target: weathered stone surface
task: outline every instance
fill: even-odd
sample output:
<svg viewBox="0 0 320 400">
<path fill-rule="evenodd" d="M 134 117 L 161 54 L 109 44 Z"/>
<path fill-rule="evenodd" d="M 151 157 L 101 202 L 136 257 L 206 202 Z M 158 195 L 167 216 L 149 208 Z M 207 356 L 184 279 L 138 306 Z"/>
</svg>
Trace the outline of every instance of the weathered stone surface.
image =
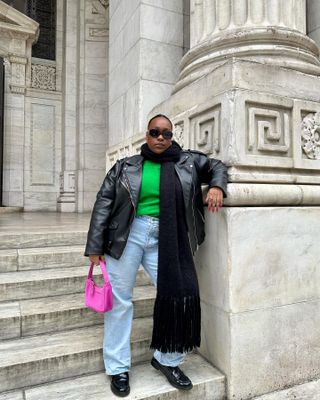
<svg viewBox="0 0 320 400">
<path fill-rule="evenodd" d="M 295 386 L 291 388 L 264 395 L 255 398 L 252 400 L 297 400 L 295 399 L 302 400 L 318 400 L 320 395 L 320 380 L 315 380 L 317 381 L 308 382 Z"/>
<path fill-rule="evenodd" d="M 195 386 L 190 392 L 186 392 L 175 389 L 169 384 L 164 376 L 153 368 L 149 362 L 132 367 L 130 375 L 130 380 L 131 392 L 127 399 L 132 400 L 178 400 L 182 399 L 195 400 L 201 399 L 206 400 L 221 400 L 225 399 L 224 377 L 221 373 L 196 354 L 189 354 L 181 369 L 189 376 Z M 89 377 L 81 377 L 70 380 L 70 379 L 55 383 L 26 390 L 26 400 L 41 400 L 45 394 L 46 399 L 51 400 L 91 400 L 118 399 L 110 390 L 110 379 L 103 373 L 99 374 L 94 374 Z"/>
<path fill-rule="evenodd" d="M 1 274 L 0 289 L 0 301 L 4 301 L 20 299 L 25 299 L 38 298 L 46 296 L 55 296 L 64 294 L 84 292 L 85 282 L 88 275 L 88 266 L 71 267 L 51 269 L 23 271 L 4 273 Z M 137 275 L 137 285 L 150 284 L 150 279 L 141 268 Z M 94 277 L 97 277 L 97 282 L 101 281 L 102 272 L 95 269 Z"/>
<path fill-rule="evenodd" d="M 99 324 L 103 324 L 103 314 L 96 313 L 85 306 L 84 292 L 81 293 L 58 295 L 11 302 L 0 303 L 0 325 L 1 339 L 17 338 L 21 336 L 26 336 L 50 332 L 83 327 Z M 155 288 L 149 284 L 145 286 L 138 286 L 134 288 L 133 300 L 134 308 L 134 318 L 148 317 L 152 316 L 155 294 Z"/>
<path fill-rule="evenodd" d="M 308 380 L 317 379 L 320 374 L 319 344 L 320 340 L 319 323 L 320 308 L 319 293 L 320 280 L 319 269 L 320 253 L 315 238 L 319 236 L 319 226 L 313 222 L 319 219 L 320 207 L 229 207 L 216 214 L 206 214 L 207 228 L 207 236 L 196 257 L 196 263 L 201 291 L 203 324 L 201 353 L 228 376 L 228 396 L 237 400 L 248 398 L 302 383 Z"/>
<path fill-rule="evenodd" d="M 104 370 L 102 354 L 103 325 L 91 326 L 57 333 L 50 333 L 0 342 L 0 388 L 1 392 L 56 380 Z M 149 346 L 151 337 L 152 318 L 134 319 L 131 339 L 133 363 L 140 362 L 150 358 Z"/>
</svg>

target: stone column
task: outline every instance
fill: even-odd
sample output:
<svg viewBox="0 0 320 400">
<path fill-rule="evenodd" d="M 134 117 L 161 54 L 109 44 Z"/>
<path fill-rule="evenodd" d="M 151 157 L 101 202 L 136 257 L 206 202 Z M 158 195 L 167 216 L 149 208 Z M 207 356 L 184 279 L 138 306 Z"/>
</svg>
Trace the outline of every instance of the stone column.
<svg viewBox="0 0 320 400">
<path fill-rule="evenodd" d="M 37 40 L 39 33 L 39 24 L 8 5 L 1 1 L 0 4 L 0 56 L 4 58 L 5 70 L 4 125 L 3 189 L 3 205 L 24 207 L 25 186 L 24 173 L 24 164 L 26 144 L 25 129 L 25 112 L 26 90 L 30 87 L 31 53 L 32 43 Z"/>
<path fill-rule="evenodd" d="M 243 400 L 318 378 L 320 373 L 320 278 L 319 269 L 320 251 L 316 239 L 320 234 L 320 226 L 316 223 L 320 216 L 320 111 L 319 50 L 315 42 L 306 35 L 306 14 L 305 1 L 297 0 L 206 1 L 192 0 L 191 5 L 191 49 L 182 59 L 180 75 L 172 97 L 151 110 L 149 116 L 159 112 L 165 113 L 173 119 L 176 138 L 184 148 L 193 148 L 225 162 L 229 167 L 228 197 L 222 211 L 217 214 L 206 214 L 206 240 L 196 254 L 196 264 L 200 283 L 202 315 L 202 342 L 199 352 L 226 375 L 228 399 Z"/>
<path fill-rule="evenodd" d="M 79 55 L 79 13 L 80 3 L 75 0 L 70 0 L 65 3 L 65 37 L 64 60 L 65 65 L 64 72 L 63 92 L 64 100 L 63 104 L 64 108 L 62 122 L 62 171 L 60 175 L 60 195 L 57 204 L 57 210 L 64 212 L 72 212 L 76 211 L 76 188 L 78 163 L 78 144 L 79 126 L 77 116 L 78 106 Z"/>
<path fill-rule="evenodd" d="M 240 57 L 244 59 L 292 68 L 304 72 L 319 75 L 320 71 L 319 53 L 316 44 L 306 36 L 306 0 L 191 0 L 190 21 L 190 50 L 183 58 L 181 64 L 181 71 L 175 91 L 196 79 L 232 57 Z"/>
</svg>

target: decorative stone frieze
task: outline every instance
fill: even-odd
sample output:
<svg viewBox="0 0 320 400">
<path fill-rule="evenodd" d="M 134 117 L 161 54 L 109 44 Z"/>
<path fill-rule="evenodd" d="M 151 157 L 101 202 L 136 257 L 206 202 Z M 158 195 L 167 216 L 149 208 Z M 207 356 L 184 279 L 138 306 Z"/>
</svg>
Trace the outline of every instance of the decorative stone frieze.
<svg viewBox="0 0 320 400">
<path fill-rule="evenodd" d="M 310 159 L 320 160 L 320 112 L 315 113 L 310 113 L 304 117 L 301 126 L 301 143 L 302 149 L 306 156 Z"/>
<path fill-rule="evenodd" d="M 112 147 L 108 149 L 106 156 L 106 171 L 108 171 L 117 160 L 125 157 L 140 153 L 141 146 L 145 141 L 145 135 L 137 135 L 133 138 L 127 139 L 120 144 Z"/>
<path fill-rule="evenodd" d="M 47 90 L 54 91 L 56 90 L 56 69 L 55 65 L 32 64 L 31 73 L 31 84 L 32 88 Z"/>
</svg>

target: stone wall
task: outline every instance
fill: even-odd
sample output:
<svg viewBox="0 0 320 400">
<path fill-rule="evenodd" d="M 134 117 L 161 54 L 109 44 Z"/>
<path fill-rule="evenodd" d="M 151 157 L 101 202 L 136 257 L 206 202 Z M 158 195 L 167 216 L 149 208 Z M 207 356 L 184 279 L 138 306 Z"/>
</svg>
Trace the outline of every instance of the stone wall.
<svg viewBox="0 0 320 400">
<path fill-rule="evenodd" d="M 109 146 L 113 146 L 122 141 L 135 135 L 144 133 L 147 115 L 152 107 L 169 97 L 178 76 L 179 68 L 179 63 L 183 54 L 184 41 L 183 34 L 184 15 L 188 12 L 184 11 L 183 0 L 172 1 L 136 0 L 129 2 L 125 0 L 116 1 L 110 0 L 110 66 L 109 70 L 110 78 L 109 107 Z"/>
</svg>

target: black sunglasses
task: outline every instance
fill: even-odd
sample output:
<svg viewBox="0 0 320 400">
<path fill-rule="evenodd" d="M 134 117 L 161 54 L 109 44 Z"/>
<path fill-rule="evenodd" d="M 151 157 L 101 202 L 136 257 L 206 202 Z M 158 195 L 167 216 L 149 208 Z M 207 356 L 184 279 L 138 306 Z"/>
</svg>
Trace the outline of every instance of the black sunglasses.
<svg viewBox="0 0 320 400">
<path fill-rule="evenodd" d="M 164 139 L 171 139 L 173 137 L 173 133 L 171 131 L 167 131 L 161 132 L 160 130 L 156 129 L 150 129 L 148 132 L 149 135 L 154 138 L 158 138 L 161 134 L 162 135 Z"/>
</svg>

